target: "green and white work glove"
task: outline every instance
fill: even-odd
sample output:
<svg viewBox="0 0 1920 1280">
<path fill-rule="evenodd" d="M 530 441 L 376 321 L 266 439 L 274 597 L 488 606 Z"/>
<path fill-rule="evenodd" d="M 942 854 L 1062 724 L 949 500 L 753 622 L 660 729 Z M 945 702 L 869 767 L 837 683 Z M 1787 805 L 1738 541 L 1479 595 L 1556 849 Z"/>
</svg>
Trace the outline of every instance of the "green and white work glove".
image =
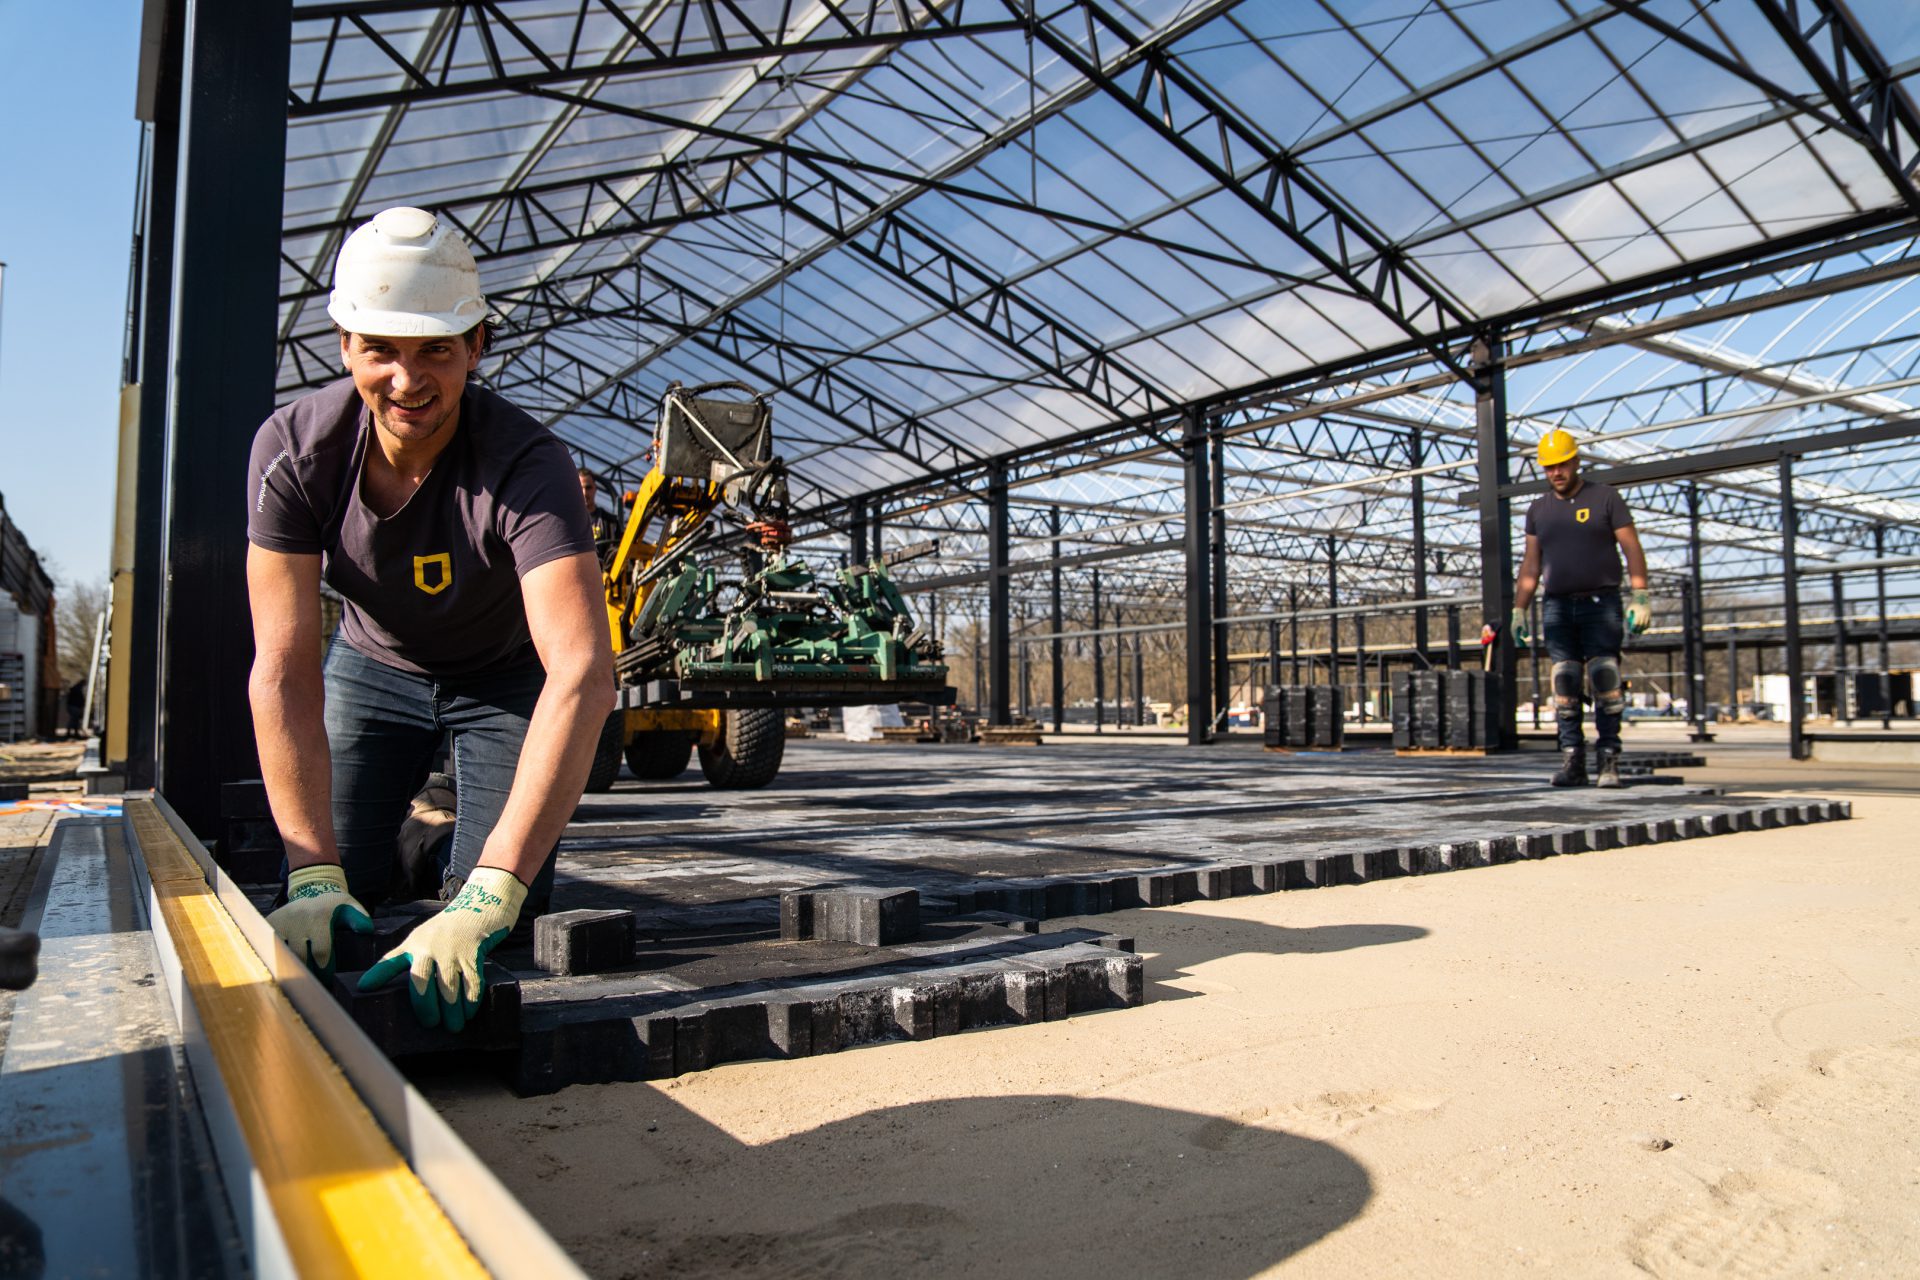
<svg viewBox="0 0 1920 1280">
<path fill-rule="evenodd" d="M 508 936 L 518 917 L 529 889 L 512 874 L 497 868 L 477 867 L 456 898 L 437 915 L 425 921 L 359 979 L 359 990 L 373 990 L 405 972 L 409 975 L 409 991 L 415 1016 L 421 1025 L 460 1032 L 477 1013 L 484 990 L 483 968 L 488 954 Z"/>
<path fill-rule="evenodd" d="M 1521 648 L 1531 647 L 1532 639 L 1527 610 L 1516 606 L 1510 612 L 1509 631 L 1514 643 Z"/>
<path fill-rule="evenodd" d="M 333 931 L 339 923 L 356 933 L 367 934 L 374 930 L 365 908 L 349 893 L 344 871 L 338 864 L 319 863 L 291 871 L 288 880 L 288 902 L 267 917 L 276 934 L 315 971 L 330 977 L 334 966 Z"/>
<path fill-rule="evenodd" d="M 1629 633 L 1636 635 L 1645 633 L 1651 624 L 1652 616 L 1649 594 L 1645 589 L 1633 591 L 1624 616 Z"/>
</svg>

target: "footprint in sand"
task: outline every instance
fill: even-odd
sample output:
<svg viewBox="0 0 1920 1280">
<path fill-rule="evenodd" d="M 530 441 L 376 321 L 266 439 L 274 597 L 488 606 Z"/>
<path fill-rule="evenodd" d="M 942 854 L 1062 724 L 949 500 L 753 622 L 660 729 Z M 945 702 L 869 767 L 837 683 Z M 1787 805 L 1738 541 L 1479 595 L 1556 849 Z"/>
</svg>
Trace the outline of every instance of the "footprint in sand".
<svg viewBox="0 0 1920 1280">
<path fill-rule="evenodd" d="M 1828 1247 L 1820 1225 L 1840 1204 L 1840 1193 L 1831 1182 L 1816 1175 L 1790 1170 L 1771 1170 L 1756 1174 L 1733 1172 L 1689 1192 L 1686 1201 L 1644 1224 L 1632 1237 L 1625 1252 L 1634 1266 L 1656 1277 L 1724 1276 L 1758 1278 L 1805 1274 L 1815 1268 Z"/>
<path fill-rule="evenodd" d="M 1789 1140 L 1802 1140 L 1814 1132 L 1871 1133 L 1888 1138 L 1890 1127 L 1920 1137 L 1920 1116 L 1916 1116 L 1913 1099 L 1920 1098 L 1920 1039 L 1907 1039 L 1886 1044 L 1839 1050 L 1818 1050 L 1809 1056 L 1807 1070 L 1766 1080 L 1751 1096 L 1754 1107 L 1768 1116 L 1774 1129 Z"/>
</svg>

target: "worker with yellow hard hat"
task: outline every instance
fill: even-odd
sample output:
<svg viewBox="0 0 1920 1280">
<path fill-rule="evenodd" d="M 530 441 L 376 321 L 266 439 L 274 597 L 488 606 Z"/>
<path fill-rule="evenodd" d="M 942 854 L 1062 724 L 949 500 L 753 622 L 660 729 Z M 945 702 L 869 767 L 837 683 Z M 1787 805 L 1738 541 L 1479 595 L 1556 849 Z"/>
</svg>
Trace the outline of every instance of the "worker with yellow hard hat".
<svg viewBox="0 0 1920 1280">
<path fill-rule="evenodd" d="M 1628 507 L 1613 487 L 1581 477 L 1578 445 L 1570 433 L 1555 428 L 1540 437 L 1536 456 L 1550 491 L 1534 501 L 1525 518 L 1525 551 L 1517 577 L 1511 631 L 1517 644 L 1532 645 L 1526 613 L 1537 590 L 1543 590 L 1543 631 L 1552 666 L 1552 686 L 1562 764 L 1551 780 L 1554 787 L 1583 786 L 1588 782 L 1582 691 L 1591 694 L 1595 712 L 1597 786 L 1618 787 L 1621 719 L 1626 704 L 1620 658 L 1625 633 L 1642 634 L 1651 623 L 1645 556 Z M 1631 598 L 1622 602 L 1622 551 Z"/>
</svg>

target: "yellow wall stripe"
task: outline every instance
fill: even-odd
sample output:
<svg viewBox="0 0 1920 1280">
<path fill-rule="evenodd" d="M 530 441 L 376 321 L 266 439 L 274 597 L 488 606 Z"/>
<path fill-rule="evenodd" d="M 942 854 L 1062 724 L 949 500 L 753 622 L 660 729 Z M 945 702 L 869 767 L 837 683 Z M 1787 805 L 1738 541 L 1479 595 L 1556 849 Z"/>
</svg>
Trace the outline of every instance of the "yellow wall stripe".
<svg viewBox="0 0 1920 1280">
<path fill-rule="evenodd" d="M 128 798 L 125 809 L 148 866 L 159 909 L 177 950 L 182 976 L 292 1260 L 302 1276 L 485 1276 L 478 1261 L 273 980 L 172 830 L 149 801 Z"/>
</svg>

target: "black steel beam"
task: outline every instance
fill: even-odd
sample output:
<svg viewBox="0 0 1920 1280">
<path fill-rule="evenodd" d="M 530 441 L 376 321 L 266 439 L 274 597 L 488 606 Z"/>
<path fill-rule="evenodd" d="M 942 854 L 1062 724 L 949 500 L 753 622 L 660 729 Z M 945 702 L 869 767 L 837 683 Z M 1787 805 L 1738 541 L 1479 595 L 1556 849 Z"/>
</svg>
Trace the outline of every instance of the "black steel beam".
<svg viewBox="0 0 1920 1280">
<path fill-rule="evenodd" d="M 1213 629 L 1213 705 L 1218 713 L 1231 705 L 1230 640 L 1229 628 L 1220 621 L 1229 615 L 1228 590 L 1228 516 L 1224 509 L 1226 486 L 1225 441 L 1215 434 L 1210 447 L 1211 516 L 1209 520 L 1211 611 L 1216 624 Z"/>
<path fill-rule="evenodd" d="M 571 17 L 563 7 L 531 29 L 508 16 L 496 0 L 333 0 L 297 6 L 291 13 L 303 39 L 320 42 L 314 81 L 302 94 L 285 87 L 287 114 L 296 119 L 488 94 L 523 92 L 545 86 L 615 77 L 671 74 L 701 67 L 792 56 L 886 49 L 921 40 L 1023 31 L 1027 23 L 1003 7 L 934 0 L 904 0 L 852 7 L 839 0 L 818 0 L 828 18 L 796 37 L 785 22 L 759 24 L 729 0 L 683 0 L 661 8 L 662 20 L 645 26 L 626 16 L 623 5 L 600 0 L 578 0 Z M 423 65 L 401 51 L 422 19 L 453 11 L 453 28 L 438 57 Z M 621 25 L 625 37 L 603 51 L 580 48 L 581 29 L 609 17 Z M 368 62 L 382 58 L 404 83 L 391 89 L 355 91 L 371 74 Z M 352 54 L 338 59 L 354 73 L 333 93 L 327 77 L 343 42 L 354 45 Z"/>
<path fill-rule="evenodd" d="M 1328 286 L 1370 304 L 1444 367 L 1467 373 L 1448 344 L 1432 335 L 1469 325 L 1467 313 L 1383 234 L 1350 211 L 1295 158 L 1254 131 L 1166 52 L 1099 4 L 1087 4 L 1085 14 L 1049 14 L 1036 23 L 1035 34 L 1064 63 L 1104 91 L 1175 150 L 1279 230 L 1328 273 Z M 1102 69 L 1116 43 L 1140 54 L 1126 70 L 1112 75 Z"/>
<path fill-rule="evenodd" d="M 220 837 L 220 784 L 259 776 L 247 688 L 253 650 L 245 571 L 245 470 L 254 434 L 274 405 L 274 345 L 286 138 L 284 99 L 290 28 L 288 0 L 195 0 L 185 57 L 169 408 L 170 465 L 158 786 L 196 835 Z"/>
<path fill-rule="evenodd" d="M 1588 479 L 1617 487 L 1670 481 L 1727 471 L 1753 469 L 1772 465 L 1783 459 L 1828 451 L 1852 449 L 1866 444 L 1920 437 L 1920 419 L 1895 419 L 1852 428 L 1756 444 L 1690 453 L 1646 462 L 1596 469 L 1586 474 Z M 1515 498 L 1543 494 L 1548 488 L 1544 480 L 1502 484 L 1500 497 Z"/>
</svg>

